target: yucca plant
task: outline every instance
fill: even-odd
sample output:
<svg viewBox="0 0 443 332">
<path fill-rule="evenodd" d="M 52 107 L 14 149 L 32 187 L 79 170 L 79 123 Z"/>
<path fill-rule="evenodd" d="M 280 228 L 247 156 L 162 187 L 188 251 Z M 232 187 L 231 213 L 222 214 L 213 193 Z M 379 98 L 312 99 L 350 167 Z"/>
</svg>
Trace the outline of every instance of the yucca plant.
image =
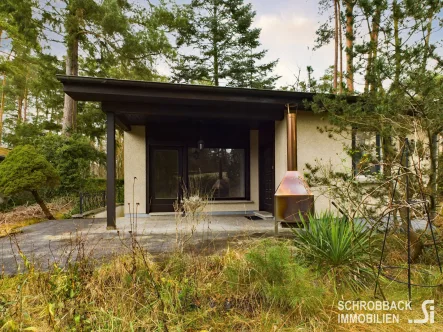
<svg viewBox="0 0 443 332">
<path fill-rule="evenodd" d="M 311 266 L 323 275 L 327 276 L 334 284 L 336 290 L 340 290 L 349 289 L 356 292 L 366 287 L 373 278 L 374 275 L 371 266 L 371 250 L 369 233 L 365 228 L 364 223 L 356 223 L 343 218 L 339 218 L 330 213 L 326 213 L 316 217 L 310 215 L 307 220 L 301 218 L 304 228 L 293 231 L 296 235 L 295 240 L 296 247 L 300 249 L 300 253 L 305 263 Z"/>
</svg>

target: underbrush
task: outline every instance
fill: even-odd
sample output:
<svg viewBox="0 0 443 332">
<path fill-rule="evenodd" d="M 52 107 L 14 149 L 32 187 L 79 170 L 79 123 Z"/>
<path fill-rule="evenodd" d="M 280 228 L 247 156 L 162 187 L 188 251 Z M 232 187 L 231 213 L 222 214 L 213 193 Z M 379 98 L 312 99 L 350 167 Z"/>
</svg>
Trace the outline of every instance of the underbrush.
<svg viewBox="0 0 443 332">
<path fill-rule="evenodd" d="M 9 211 L 0 212 L 0 237 L 13 233 L 22 227 L 34 224 L 47 219 L 38 204 L 28 204 L 16 207 Z M 67 196 L 63 197 L 55 198 L 49 203 L 47 205 L 49 209 L 57 219 L 62 217 L 74 207 L 74 198 Z"/>
<path fill-rule="evenodd" d="M 207 256 L 178 252 L 154 258 L 141 249 L 135 240 L 132 244 L 133 251 L 130 255 L 117 256 L 107 263 L 100 266 L 78 247 L 77 259 L 64 269 L 54 264 L 49 272 L 38 272 L 24 257 L 28 272 L 20 275 L 0 278 L 0 331 L 45 331 L 49 330 L 66 331 L 277 331 L 312 330 L 324 331 L 333 330 L 379 330 L 381 325 L 374 326 L 355 324 L 337 325 L 337 301 L 342 299 L 353 300 L 374 300 L 369 288 L 356 295 L 351 292 L 341 292 L 338 297 L 333 283 L 327 283 L 323 276 L 300 260 L 299 253 L 290 240 L 254 240 L 245 248 L 231 247 L 219 254 Z M 405 300 L 405 287 L 382 279 L 382 287 L 392 300 Z M 430 298 L 441 300 L 440 289 L 413 290 L 416 300 Z M 443 319 L 439 311 L 441 307 L 437 302 L 436 321 Z M 418 305 L 412 315 L 421 318 L 421 311 Z M 390 326 L 382 326 L 382 330 L 390 330 Z"/>
<path fill-rule="evenodd" d="M 322 304 L 330 293 L 315 281 L 314 275 L 307 269 L 297 265 L 294 261 L 289 243 L 269 240 L 252 245 L 249 249 L 237 250 L 230 249 L 219 255 L 205 256 L 177 253 L 164 256 L 156 262 L 139 248 L 130 255 L 118 256 L 98 268 L 94 268 L 95 262 L 83 257 L 65 269 L 55 265 L 46 273 L 35 271 L 28 266 L 29 272 L 13 277 L 4 277 L 0 282 L 0 325 L 5 330 L 55 330 L 170 331 L 193 331 L 197 330 L 228 331 L 269 331 L 297 326 L 313 327 L 325 324 L 322 318 Z"/>
</svg>

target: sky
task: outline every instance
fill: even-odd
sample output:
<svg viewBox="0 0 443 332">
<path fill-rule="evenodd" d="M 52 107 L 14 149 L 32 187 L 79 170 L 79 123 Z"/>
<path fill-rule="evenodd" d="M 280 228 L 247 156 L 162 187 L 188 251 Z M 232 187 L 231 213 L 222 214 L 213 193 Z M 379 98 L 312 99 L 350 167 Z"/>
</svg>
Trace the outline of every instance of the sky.
<svg viewBox="0 0 443 332">
<path fill-rule="evenodd" d="M 257 12 L 254 25 L 262 29 L 260 38 L 263 48 L 268 50 L 268 60 L 279 58 L 279 62 L 276 68 L 276 73 L 281 77 L 277 85 L 284 85 L 293 84 L 300 72 L 300 78 L 305 79 L 307 75 L 306 67 L 309 66 L 313 67 L 315 76 L 319 76 L 323 74 L 329 66 L 333 64 L 333 45 L 327 45 L 313 52 L 314 43 L 316 36 L 315 32 L 320 24 L 320 20 L 325 20 L 318 13 L 318 1 L 314 0 L 251 0 L 253 7 Z"/>
</svg>

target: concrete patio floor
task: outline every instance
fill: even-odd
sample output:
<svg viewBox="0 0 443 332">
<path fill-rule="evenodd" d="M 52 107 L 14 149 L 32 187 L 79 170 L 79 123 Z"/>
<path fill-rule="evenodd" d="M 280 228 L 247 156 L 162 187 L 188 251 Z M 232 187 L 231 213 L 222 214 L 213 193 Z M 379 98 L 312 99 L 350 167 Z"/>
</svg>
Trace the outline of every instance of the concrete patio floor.
<svg viewBox="0 0 443 332">
<path fill-rule="evenodd" d="M 0 238 L 0 271 L 6 274 L 12 274 L 24 271 L 24 265 L 19 250 L 40 269 L 46 269 L 54 263 L 63 266 L 68 262 L 73 260 L 80 254 L 98 259 L 105 259 L 117 254 L 128 253 L 131 240 L 131 222 L 129 218 L 118 218 L 117 223 L 118 230 L 106 230 L 106 219 L 76 219 L 48 221 L 24 227 L 21 232 L 11 237 Z M 274 235 L 274 220 L 250 220 L 242 216 L 211 216 L 208 221 L 200 223 L 197 227 L 192 240 L 195 245 L 204 243 L 208 246 L 225 246 L 229 239 L 240 237 L 265 237 Z M 177 228 L 181 233 L 190 227 L 182 223 L 178 228 L 174 216 L 156 216 L 132 221 L 132 227 L 137 240 L 141 246 L 151 254 L 156 254 L 171 251 L 176 248 L 176 238 Z M 291 230 L 279 228 L 282 235 L 291 235 Z"/>
</svg>

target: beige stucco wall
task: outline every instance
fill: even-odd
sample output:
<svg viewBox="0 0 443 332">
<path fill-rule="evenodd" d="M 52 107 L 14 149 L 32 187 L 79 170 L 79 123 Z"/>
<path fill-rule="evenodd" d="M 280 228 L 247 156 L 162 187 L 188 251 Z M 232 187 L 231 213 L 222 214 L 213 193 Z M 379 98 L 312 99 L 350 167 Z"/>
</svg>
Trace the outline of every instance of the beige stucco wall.
<svg viewBox="0 0 443 332">
<path fill-rule="evenodd" d="M 124 132 L 124 178 L 125 214 L 129 214 L 129 209 L 128 202 L 131 203 L 131 211 L 133 207 L 133 196 L 134 198 L 134 204 L 139 203 L 138 213 L 142 214 L 146 213 L 146 174 L 146 143 L 145 126 L 132 126 L 131 132 Z M 137 178 L 134 186 L 134 177 Z"/>
<path fill-rule="evenodd" d="M 276 121 L 275 124 L 275 189 L 276 191 L 287 170 L 287 115 L 282 121 Z"/>
<path fill-rule="evenodd" d="M 329 165 L 336 171 L 351 171 L 352 167 L 352 163 L 351 159 L 345 152 L 343 146 L 351 144 L 351 140 L 337 137 L 329 138 L 327 133 L 322 133 L 318 130 L 328 124 L 327 120 L 322 119 L 322 116 L 311 112 L 303 111 L 297 112 L 297 160 L 298 170 L 303 174 L 307 171 L 306 164 L 316 165 L 318 163 L 325 165 Z M 287 151 L 286 115 L 284 121 L 277 121 L 275 125 L 275 183 L 277 188 L 287 169 L 287 158 L 286 160 Z M 315 187 L 311 189 L 314 194 L 315 200 L 315 212 L 322 212 L 332 208 L 330 200 L 327 197 L 328 188 Z"/>
</svg>

